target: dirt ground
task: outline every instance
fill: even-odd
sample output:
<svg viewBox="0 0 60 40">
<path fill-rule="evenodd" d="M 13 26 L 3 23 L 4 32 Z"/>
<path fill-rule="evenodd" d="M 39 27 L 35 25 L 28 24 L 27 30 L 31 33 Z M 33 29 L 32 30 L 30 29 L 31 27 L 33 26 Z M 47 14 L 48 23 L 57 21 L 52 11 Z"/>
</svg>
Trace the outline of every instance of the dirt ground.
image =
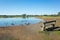
<svg viewBox="0 0 60 40">
<path fill-rule="evenodd" d="M 25 26 L 12 26 L 10 27 L 0 27 L 0 40 L 60 40 L 60 31 L 53 31 L 43 32 L 45 31 L 41 32 L 40 31 L 36 33 L 37 32 L 31 32 L 30 29 L 27 29 L 28 25 L 27 27 Z M 48 18 L 42 17 L 41 16 L 42 19 L 47 20 L 51 20 L 56 19 L 57 23 L 56 21 L 56 26 L 60 26 L 60 18 L 56 18 L 56 17 L 53 18 L 49 17 L 51 18 L 46 17 Z M 33 27 L 33 26 L 32 25 L 32 27 Z"/>
</svg>

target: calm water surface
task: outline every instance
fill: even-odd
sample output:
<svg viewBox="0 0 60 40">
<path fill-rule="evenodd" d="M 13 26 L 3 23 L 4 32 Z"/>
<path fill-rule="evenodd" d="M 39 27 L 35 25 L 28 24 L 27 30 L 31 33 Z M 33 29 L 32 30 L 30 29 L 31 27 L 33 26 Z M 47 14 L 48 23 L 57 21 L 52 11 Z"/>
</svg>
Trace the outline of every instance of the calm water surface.
<svg viewBox="0 0 60 40">
<path fill-rule="evenodd" d="M 3 26 L 7 26 L 20 25 L 24 25 L 29 24 L 33 24 L 44 21 L 43 19 L 33 18 L 0 18 L 0 27 Z"/>
</svg>

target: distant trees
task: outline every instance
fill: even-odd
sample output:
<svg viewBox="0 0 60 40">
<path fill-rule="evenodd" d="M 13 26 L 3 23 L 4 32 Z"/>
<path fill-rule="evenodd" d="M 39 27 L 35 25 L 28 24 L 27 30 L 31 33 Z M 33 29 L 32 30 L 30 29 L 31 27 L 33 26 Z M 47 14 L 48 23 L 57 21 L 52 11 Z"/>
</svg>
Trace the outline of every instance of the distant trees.
<svg viewBox="0 0 60 40">
<path fill-rule="evenodd" d="M 22 14 L 22 17 L 25 18 L 28 16 L 26 14 Z"/>
<path fill-rule="evenodd" d="M 0 15 L 0 18 L 7 18 L 9 16 L 5 15 Z"/>
<path fill-rule="evenodd" d="M 45 14 L 46 15 L 28 15 L 24 14 L 20 15 L 0 15 L 0 18 L 9 18 L 12 17 L 10 18 L 15 17 L 20 17 L 24 18 L 35 17 L 40 17 L 44 16 L 53 17 L 60 16 L 60 12 L 56 13 L 58 14 L 53 14 L 49 15 Z"/>
<path fill-rule="evenodd" d="M 53 17 L 60 16 L 60 12 L 56 13 L 58 14 L 54 14 L 48 15 L 47 14 L 45 15 L 42 16 L 49 16 Z"/>
<path fill-rule="evenodd" d="M 58 12 L 58 15 L 60 15 L 60 12 Z"/>
</svg>

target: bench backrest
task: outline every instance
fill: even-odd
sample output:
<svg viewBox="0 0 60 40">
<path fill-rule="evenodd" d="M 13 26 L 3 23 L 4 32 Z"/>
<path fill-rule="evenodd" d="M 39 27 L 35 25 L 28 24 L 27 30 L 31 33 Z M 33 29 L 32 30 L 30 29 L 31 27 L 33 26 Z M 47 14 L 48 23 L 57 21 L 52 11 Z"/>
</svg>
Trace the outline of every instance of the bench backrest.
<svg viewBox="0 0 60 40">
<path fill-rule="evenodd" d="M 56 20 L 50 20 L 52 21 L 48 21 L 44 22 L 44 24 L 55 23 L 56 23 Z"/>
</svg>

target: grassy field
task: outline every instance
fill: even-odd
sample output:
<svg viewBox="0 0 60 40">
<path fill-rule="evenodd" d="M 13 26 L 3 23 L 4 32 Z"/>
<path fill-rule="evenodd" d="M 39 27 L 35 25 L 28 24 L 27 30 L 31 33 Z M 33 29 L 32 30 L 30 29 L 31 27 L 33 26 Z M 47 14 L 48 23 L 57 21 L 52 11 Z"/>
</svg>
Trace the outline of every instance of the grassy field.
<svg viewBox="0 0 60 40">
<path fill-rule="evenodd" d="M 41 31 L 37 32 L 39 33 L 33 32 L 29 29 L 27 29 L 28 25 L 27 27 L 23 26 L 13 26 L 9 27 L 0 27 L 0 40 L 60 40 L 60 31 L 46 31 L 40 32 Z M 39 18 L 46 20 L 52 20 L 56 19 L 57 23 L 56 21 L 56 26 L 60 27 L 60 17 L 36 17 Z M 33 27 L 33 26 L 32 25 L 32 27 Z"/>
</svg>

